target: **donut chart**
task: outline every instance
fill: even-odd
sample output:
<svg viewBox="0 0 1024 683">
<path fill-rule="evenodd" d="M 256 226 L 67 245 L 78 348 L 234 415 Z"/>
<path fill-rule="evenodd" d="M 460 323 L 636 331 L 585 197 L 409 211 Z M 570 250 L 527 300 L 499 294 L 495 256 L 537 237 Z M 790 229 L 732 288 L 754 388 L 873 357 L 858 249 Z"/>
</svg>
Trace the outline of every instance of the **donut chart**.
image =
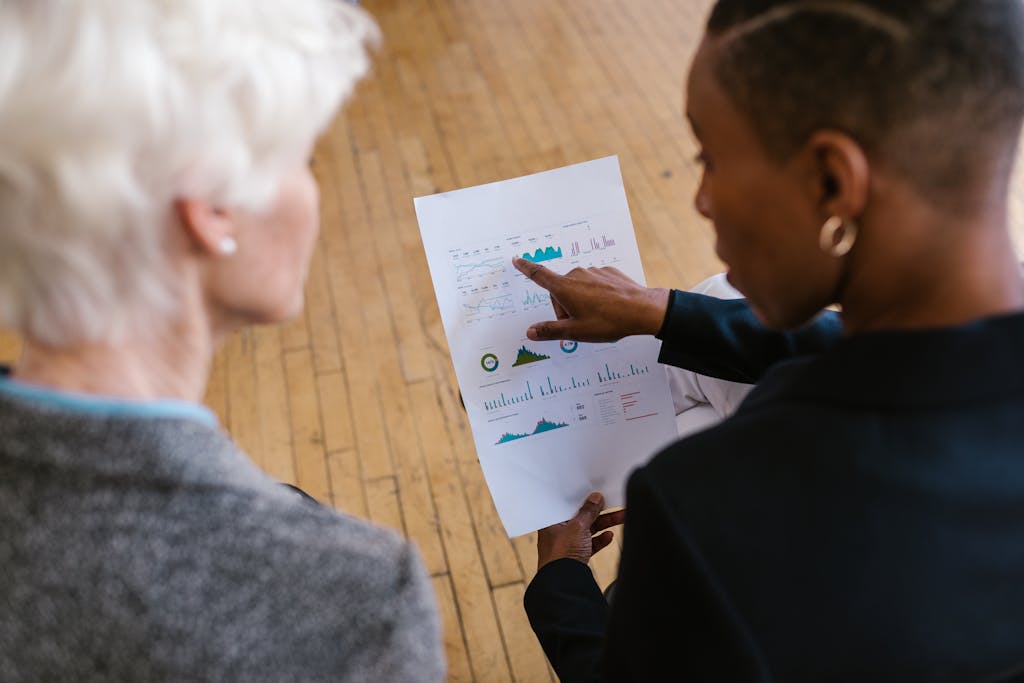
<svg viewBox="0 0 1024 683">
<path fill-rule="evenodd" d="M 480 363 L 483 370 L 490 373 L 496 371 L 499 365 L 499 359 L 494 353 L 486 353 L 481 359 Z"/>
</svg>

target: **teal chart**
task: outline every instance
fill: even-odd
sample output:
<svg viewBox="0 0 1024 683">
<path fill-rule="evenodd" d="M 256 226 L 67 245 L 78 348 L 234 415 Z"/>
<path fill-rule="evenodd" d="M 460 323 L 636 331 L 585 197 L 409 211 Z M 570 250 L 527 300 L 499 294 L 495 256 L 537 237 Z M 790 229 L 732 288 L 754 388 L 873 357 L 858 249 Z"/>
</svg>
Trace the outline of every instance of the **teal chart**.
<svg viewBox="0 0 1024 683">
<path fill-rule="evenodd" d="M 553 396 L 557 394 L 586 389 L 592 386 L 590 378 L 579 378 L 570 376 L 567 381 L 561 378 L 557 380 L 550 375 L 536 381 L 536 386 L 530 380 L 526 380 L 524 388 L 518 388 L 507 395 L 505 390 L 500 390 L 497 396 L 482 403 L 485 411 L 499 410 L 526 403 L 538 399 Z"/>
<path fill-rule="evenodd" d="M 532 432 L 515 434 L 516 433 L 506 433 L 501 436 L 497 443 L 498 445 L 526 438 L 554 430 L 569 427 L 567 423 L 549 421 L 545 418 L 540 418 Z"/>
<path fill-rule="evenodd" d="M 546 261 L 550 261 L 562 258 L 563 254 L 562 249 L 558 247 L 547 246 L 539 249 L 532 253 L 528 252 L 522 254 L 523 259 L 536 263 L 542 263 Z"/>
<path fill-rule="evenodd" d="M 445 337 L 429 340 L 448 350 L 458 385 L 445 390 L 459 391 L 472 434 L 455 433 L 455 438 L 472 438 L 482 471 L 506 532 L 513 537 L 571 518 L 588 492 L 599 488 L 611 506 L 621 504 L 627 475 L 675 436 L 675 418 L 665 373 L 657 362 L 659 345 L 653 338 L 630 337 L 612 345 L 570 340 L 540 340 L 528 329 L 557 319 L 562 310 L 557 298 L 513 265 L 513 259 L 523 259 L 531 272 L 541 267 L 563 276 L 576 269 L 615 267 L 641 284 L 644 276 L 617 158 L 609 157 L 518 178 L 417 198 L 415 208 Z M 427 307 L 419 313 L 429 320 L 435 311 Z"/>
</svg>

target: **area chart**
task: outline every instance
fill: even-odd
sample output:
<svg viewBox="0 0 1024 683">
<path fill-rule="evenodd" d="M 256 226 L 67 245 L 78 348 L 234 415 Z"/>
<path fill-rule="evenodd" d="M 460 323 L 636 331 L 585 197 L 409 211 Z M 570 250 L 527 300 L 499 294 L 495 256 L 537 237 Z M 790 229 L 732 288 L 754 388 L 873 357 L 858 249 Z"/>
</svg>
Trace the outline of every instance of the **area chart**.
<svg viewBox="0 0 1024 683">
<path fill-rule="evenodd" d="M 542 433 L 564 428 L 570 426 L 566 423 L 555 423 L 542 418 L 537 424 L 533 431 L 529 433 L 506 433 L 500 438 L 496 445 L 498 445 L 537 435 Z"/>
</svg>

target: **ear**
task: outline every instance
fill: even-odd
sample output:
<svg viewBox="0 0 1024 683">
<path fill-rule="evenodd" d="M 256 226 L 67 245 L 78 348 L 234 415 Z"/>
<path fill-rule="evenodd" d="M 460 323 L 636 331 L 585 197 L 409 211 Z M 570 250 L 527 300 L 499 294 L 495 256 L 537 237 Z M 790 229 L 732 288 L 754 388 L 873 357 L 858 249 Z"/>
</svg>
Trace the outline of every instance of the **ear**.
<svg viewBox="0 0 1024 683">
<path fill-rule="evenodd" d="M 222 244 L 226 238 L 235 238 L 236 228 L 232 213 L 214 206 L 205 200 L 190 198 L 179 198 L 174 201 L 174 210 L 184 231 L 190 242 L 201 253 L 218 256 L 222 255 Z"/>
<path fill-rule="evenodd" d="M 817 202 L 824 217 L 837 216 L 845 218 L 856 218 L 862 214 L 867 204 L 870 184 L 870 165 L 866 154 L 860 144 L 848 135 L 839 131 L 825 130 L 814 133 L 806 145 L 809 159 L 811 191 L 818 194 Z"/>
</svg>

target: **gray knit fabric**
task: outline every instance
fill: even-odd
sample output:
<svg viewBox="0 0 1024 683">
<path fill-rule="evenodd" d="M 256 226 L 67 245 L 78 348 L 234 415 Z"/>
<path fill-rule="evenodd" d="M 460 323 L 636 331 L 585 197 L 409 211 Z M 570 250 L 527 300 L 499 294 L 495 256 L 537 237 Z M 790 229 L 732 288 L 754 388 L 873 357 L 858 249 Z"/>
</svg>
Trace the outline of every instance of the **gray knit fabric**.
<svg viewBox="0 0 1024 683">
<path fill-rule="evenodd" d="M 439 627 L 431 586 L 414 549 L 397 535 L 315 505 L 264 476 L 217 428 L 184 419 L 121 417 L 87 415 L 0 395 L 0 681 L 441 681 L 445 675 Z"/>
</svg>

